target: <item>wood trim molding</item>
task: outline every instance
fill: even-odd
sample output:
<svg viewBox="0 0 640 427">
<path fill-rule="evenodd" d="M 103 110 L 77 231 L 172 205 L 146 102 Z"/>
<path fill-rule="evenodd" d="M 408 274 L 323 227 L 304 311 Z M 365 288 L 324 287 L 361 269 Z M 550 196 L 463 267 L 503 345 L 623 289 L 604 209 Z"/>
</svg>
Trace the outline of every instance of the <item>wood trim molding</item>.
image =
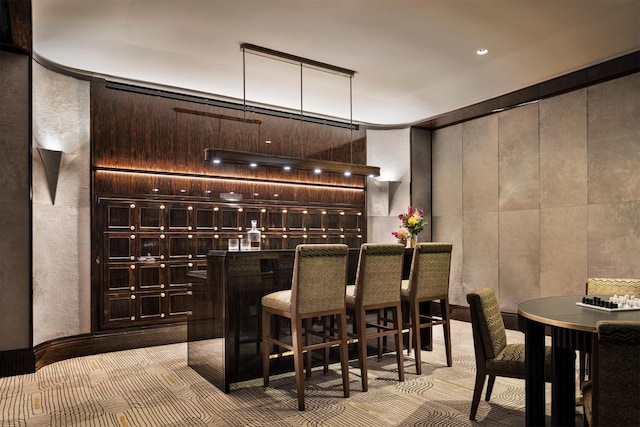
<svg viewBox="0 0 640 427">
<path fill-rule="evenodd" d="M 144 328 L 136 330 L 118 331 L 92 335 L 88 334 L 62 338 L 49 341 L 36 346 L 33 351 L 36 370 L 53 363 L 71 358 L 92 355 L 109 352 L 184 342 L 187 340 L 186 321 L 180 323 Z"/>
</svg>

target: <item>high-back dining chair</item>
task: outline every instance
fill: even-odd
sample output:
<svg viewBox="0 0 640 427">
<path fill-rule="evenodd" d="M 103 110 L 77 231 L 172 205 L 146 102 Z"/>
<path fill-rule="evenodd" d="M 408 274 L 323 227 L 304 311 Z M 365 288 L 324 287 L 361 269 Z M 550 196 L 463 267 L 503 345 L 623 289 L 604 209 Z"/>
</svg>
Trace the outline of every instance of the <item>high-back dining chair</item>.
<svg viewBox="0 0 640 427">
<path fill-rule="evenodd" d="M 640 321 L 601 321 L 597 323 L 597 339 L 592 356 L 592 378 L 582 386 L 585 423 L 591 426 L 640 426 Z"/>
<path fill-rule="evenodd" d="M 418 243 L 414 249 L 409 280 L 402 280 L 401 299 L 408 307 L 408 324 L 410 341 L 409 348 L 413 347 L 415 353 L 416 367 L 416 374 L 421 375 L 421 339 L 420 335 L 421 329 L 443 324 L 447 363 L 448 367 L 452 366 L 450 327 L 449 321 L 450 317 L 450 311 L 448 295 L 452 245 L 448 243 L 429 243 Z M 420 302 L 440 301 L 441 316 L 429 315 L 420 315 Z"/>
<path fill-rule="evenodd" d="M 307 374 L 311 369 L 311 351 L 338 345 L 340 349 L 340 355 L 344 398 L 349 396 L 348 362 L 345 297 L 347 274 L 348 246 L 343 244 L 305 244 L 296 246 L 291 289 L 272 293 L 262 297 L 263 382 L 266 389 L 269 385 L 270 357 L 271 343 L 293 352 L 295 376 L 299 410 L 305 410 L 304 394 L 303 353 L 307 352 Z M 334 316 L 338 317 L 337 334 L 328 331 L 322 342 L 312 343 L 313 334 L 311 319 L 318 317 Z M 291 327 L 291 342 L 286 342 L 275 336 L 271 336 L 271 317 L 275 315 L 290 319 Z M 306 325 L 303 332 L 303 321 Z"/>
<path fill-rule="evenodd" d="M 640 279 L 636 278 L 588 278 L 586 283 L 585 294 L 590 295 L 640 295 Z M 579 359 L 579 372 L 581 384 L 590 376 L 589 360 L 587 356 L 584 352 L 580 352 Z"/>
<path fill-rule="evenodd" d="M 588 278 L 586 284 L 586 294 L 589 295 L 607 294 L 630 295 L 640 295 L 640 279 L 634 278 Z"/>
<path fill-rule="evenodd" d="M 380 338 L 394 335 L 399 381 L 404 381 L 402 330 L 402 319 L 400 293 L 402 277 L 404 252 L 404 246 L 400 244 L 384 244 L 366 243 L 361 246 L 356 277 L 356 284 L 347 286 L 346 293 L 346 300 L 347 310 L 355 312 L 354 333 L 358 340 L 359 359 L 363 392 L 368 390 L 367 355 L 367 339 L 378 338 L 378 349 L 380 353 Z M 376 323 L 371 319 L 367 321 L 367 311 L 377 310 Z M 390 309 L 392 317 L 391 322 L 394 327 L 388 326 L 387 309 Z M 374 328 L 375 332 L 368 333 L 368 329 Z"/>
<path fill-rule="evenodd" d="M 525 379 L 526 375 L 525 362 L 525 348 L 523 343 L 508 344 L 503 320 L 496 295 L 492 288 L 482 288 L 467 294 L 467 301 L 469 305 L 475 352 L 476 364 L 476 377 L 469 420 L 475 420 L 486 376 L 489 376 L 486 392 L 485 400 L 489 402 L 496 376 Z M 551 349 L 548 345 L 545 350 L 545 381 L 551 381 Z"/>
</svg>

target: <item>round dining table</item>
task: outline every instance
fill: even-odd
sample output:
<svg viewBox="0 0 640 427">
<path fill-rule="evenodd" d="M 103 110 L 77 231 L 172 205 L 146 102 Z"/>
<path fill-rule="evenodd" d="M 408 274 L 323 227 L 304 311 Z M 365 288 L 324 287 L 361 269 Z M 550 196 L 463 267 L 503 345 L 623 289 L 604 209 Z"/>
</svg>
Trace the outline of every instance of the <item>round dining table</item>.
<svg viewBox="0 0 640 427">
<path fill-rule="evenodd" d="M 602 320 L 640 320 L 640 310 L 607 310 L 577 305 L 582 302 L 582 295 L 537 298 L 523 302 L 518 305 L 518 326 L 525 335 L 526 392 L 525 405 L 525 419 L 527 427 L 545 425 L 545 388 L 544 365 L 545 337 L 549 332 L 551 336 L 553 368 L 552 377 L 551 425 L 566 426 L 575 424 L 575 399 L 576 393 L 575 351 L 590 352 L 597 340 L 596 333 L 597 323 Z M 610 295 L 600 295 L 602 299 L 608 301 Z"/>
</svg>

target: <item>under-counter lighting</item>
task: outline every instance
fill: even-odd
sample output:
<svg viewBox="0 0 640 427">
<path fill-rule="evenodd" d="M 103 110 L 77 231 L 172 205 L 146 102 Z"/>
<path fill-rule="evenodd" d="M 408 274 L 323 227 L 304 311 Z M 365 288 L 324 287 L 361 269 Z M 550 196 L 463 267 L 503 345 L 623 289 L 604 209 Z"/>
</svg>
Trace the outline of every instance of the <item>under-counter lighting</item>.
<svg viewBox="0 0 640 427">
<path fill-rule="evenodd" d="M 317 183 L 301 183 L 282 181 L 278 181 L 262 180 L 248 177 L 244 178 L 222 177 L 215 177 L 199 174 L 179 173 L 152 171 L 137 171 L 112 168 L 98 167 L 95 172 L 96 176 L 107 177 L 111 175 L 120 175 L 142 177 L 152 177 L 171 180 L 176 178 L 186 178 L 196 180 L 202 182 L 207 188 L 211 185 L 226 184 L 241 184 L 252 183 L 261 188 L 268 188 L 273 185 L 296 188 L 319 189 L 324 189 L 332 191 L 361 192 L 365 191 L 364 188 L 347 185 L 340 185 Z M 212 190 L 206 190 L 203 194 L 212 195 Z M 149 191 L 156 194 L 153 190 L 158 187 L 150 187 Z"/>
<path fill-rule="evenodd" d="M 215 164 L 228 163 L 233 164 L 248 165 L 254 168 L 260 166 L 284 168 L 286 170 L 292 170 L 292 169 L 313 171 L 316 175 L 325 172 L 339 173 L 347 176 L 358 175 L 363 176 L 374 177 L 380 175 L 380 167 L 333 161 L 266 155 L 247 152 L 209 148 L 205 150 L 205 161 Z"/>
</svg>

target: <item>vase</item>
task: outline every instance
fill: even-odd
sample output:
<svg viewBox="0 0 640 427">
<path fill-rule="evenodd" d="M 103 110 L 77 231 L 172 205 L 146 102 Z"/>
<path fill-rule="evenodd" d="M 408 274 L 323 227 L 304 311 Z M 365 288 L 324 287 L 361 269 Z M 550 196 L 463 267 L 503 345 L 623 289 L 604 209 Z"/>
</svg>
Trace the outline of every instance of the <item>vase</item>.
<svg viewBox="0 0 640 427">
<path fill-rule="evenodd" d="M 412 248 L 416 247 L 416 246 L 418 242 L 418 237 L 416 233 L 415 235 L 411 235 L 407 243 L 407 247 Z"/>
</svg>

